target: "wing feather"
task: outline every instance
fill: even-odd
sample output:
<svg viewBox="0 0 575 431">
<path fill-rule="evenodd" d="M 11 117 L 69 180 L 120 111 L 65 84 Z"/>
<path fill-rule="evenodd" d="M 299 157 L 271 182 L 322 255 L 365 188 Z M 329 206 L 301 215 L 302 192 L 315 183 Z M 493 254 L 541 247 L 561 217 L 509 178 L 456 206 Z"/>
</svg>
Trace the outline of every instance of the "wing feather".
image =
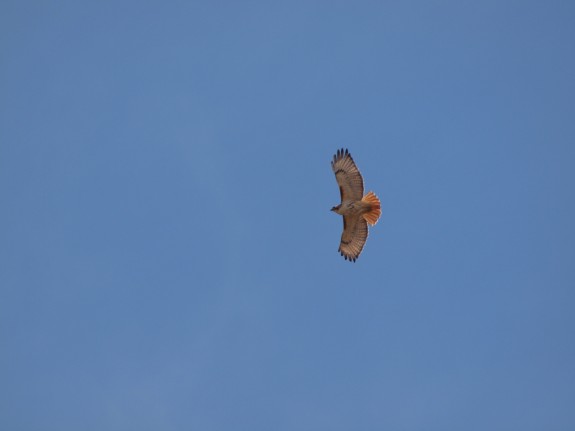
<svg viewBox="0 0 575 431">
<path fill-rule="evenodd" d="M 338 150 L 331 163 L 332 169 L 336 177 L 336 179 L 340 188 L 340 193 L 342 202 L 346 200 L 361 200 L 364 192 L 363 179 L 359 170 L 355 164 L 348 150 L 341 149 Z"/>
<path fill-rule="evenodd" d="M 359 257 L 366 242 L 368 235 L 368 224 L 362 216 L 343 216 L 344 229 L 341 238 L 340 245 L 338 250 L 343 257 L 347 260 L 354 261 Z"/>
</svg>

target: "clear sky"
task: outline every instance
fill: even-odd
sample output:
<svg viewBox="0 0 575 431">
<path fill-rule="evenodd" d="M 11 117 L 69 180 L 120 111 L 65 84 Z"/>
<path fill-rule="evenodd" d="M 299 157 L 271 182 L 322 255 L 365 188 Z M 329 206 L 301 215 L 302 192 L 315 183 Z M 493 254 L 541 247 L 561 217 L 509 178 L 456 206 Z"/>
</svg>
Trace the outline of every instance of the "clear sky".
<svg viewBox="0 0 575 431">
<path fill-rule="evenodd" d="M 0 429 L 13 431 L 142 430 L 260 431 L 317 430 L 574 430 L 575 422 L 575 1 L 155 1 L 3 1 L 0 10 Z M 382 199 L 382 215 L 357 263 L 346 262 L 337 251 L 343 221 L 328 209 L 339 203 L 339 192 L 329 164 L 334 152 L 348 147 L 363 174 L 366 186 Z"/>
</svg>

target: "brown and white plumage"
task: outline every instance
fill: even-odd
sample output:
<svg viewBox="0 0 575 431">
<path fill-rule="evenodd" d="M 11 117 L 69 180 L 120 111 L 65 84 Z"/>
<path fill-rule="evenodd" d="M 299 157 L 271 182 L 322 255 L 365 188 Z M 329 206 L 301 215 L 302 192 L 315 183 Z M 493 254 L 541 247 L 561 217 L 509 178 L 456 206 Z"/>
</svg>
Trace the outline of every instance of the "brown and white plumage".
<svg viewBox="0 0 575 431">
<path fill-rule="evenodd" d="M 346 260 L 355 261 L 360 255 L 368 237 L 368 223 L 373 226 L 377 223 L 381 213 L 380 201 L 372 191 L 363 197 L 364 190 L 363 179 L 348 150 L 340 149 L 333 158 L 331 165 L 340 189 L 341 204 L 331 210 L 343 216 L 343 231 L 338 251 Z"/>
</svg>

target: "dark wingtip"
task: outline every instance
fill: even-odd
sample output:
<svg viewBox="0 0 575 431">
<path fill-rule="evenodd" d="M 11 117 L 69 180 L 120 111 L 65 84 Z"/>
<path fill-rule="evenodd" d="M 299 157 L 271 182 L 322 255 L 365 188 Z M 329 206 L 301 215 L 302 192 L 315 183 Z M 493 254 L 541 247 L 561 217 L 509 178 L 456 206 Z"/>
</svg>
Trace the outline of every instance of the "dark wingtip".
<svg viewBox="0 0 575 431">
<path fill-rule="evenodd" d="M 347 148 L 339 148 L 333 158 L 332 165 L 338 160 L 349 156 L 350 157 L 352 156 Z"/>
<path fill-rule="evenodd" d="M 342 252 L 340 251 L 341 256 L 343 256 L 346 261 L 349 261 L 355 263 L 357 259 L 357 257 L 351 257 L 346 255 Z"/>
</svg>

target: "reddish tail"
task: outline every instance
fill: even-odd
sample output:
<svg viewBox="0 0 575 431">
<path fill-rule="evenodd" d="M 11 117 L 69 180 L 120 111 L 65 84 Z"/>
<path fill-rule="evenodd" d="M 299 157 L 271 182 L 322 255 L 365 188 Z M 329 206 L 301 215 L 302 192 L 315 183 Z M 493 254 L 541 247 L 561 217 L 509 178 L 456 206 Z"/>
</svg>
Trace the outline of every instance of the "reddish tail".
<svg viewBox="0 0 575 431">
<path fill-rule="evenodd" d="M 370 204 L 371 208 L 367 213 L 363 214 L 364 219 L 372 226 L 376 224 L 381 214 L 381 205 L 379 200 L 375 194 L 371 190 L 368 194 L 363 197 L 362 202 L 366 202 L 366 203 Z"/>
</svg>

